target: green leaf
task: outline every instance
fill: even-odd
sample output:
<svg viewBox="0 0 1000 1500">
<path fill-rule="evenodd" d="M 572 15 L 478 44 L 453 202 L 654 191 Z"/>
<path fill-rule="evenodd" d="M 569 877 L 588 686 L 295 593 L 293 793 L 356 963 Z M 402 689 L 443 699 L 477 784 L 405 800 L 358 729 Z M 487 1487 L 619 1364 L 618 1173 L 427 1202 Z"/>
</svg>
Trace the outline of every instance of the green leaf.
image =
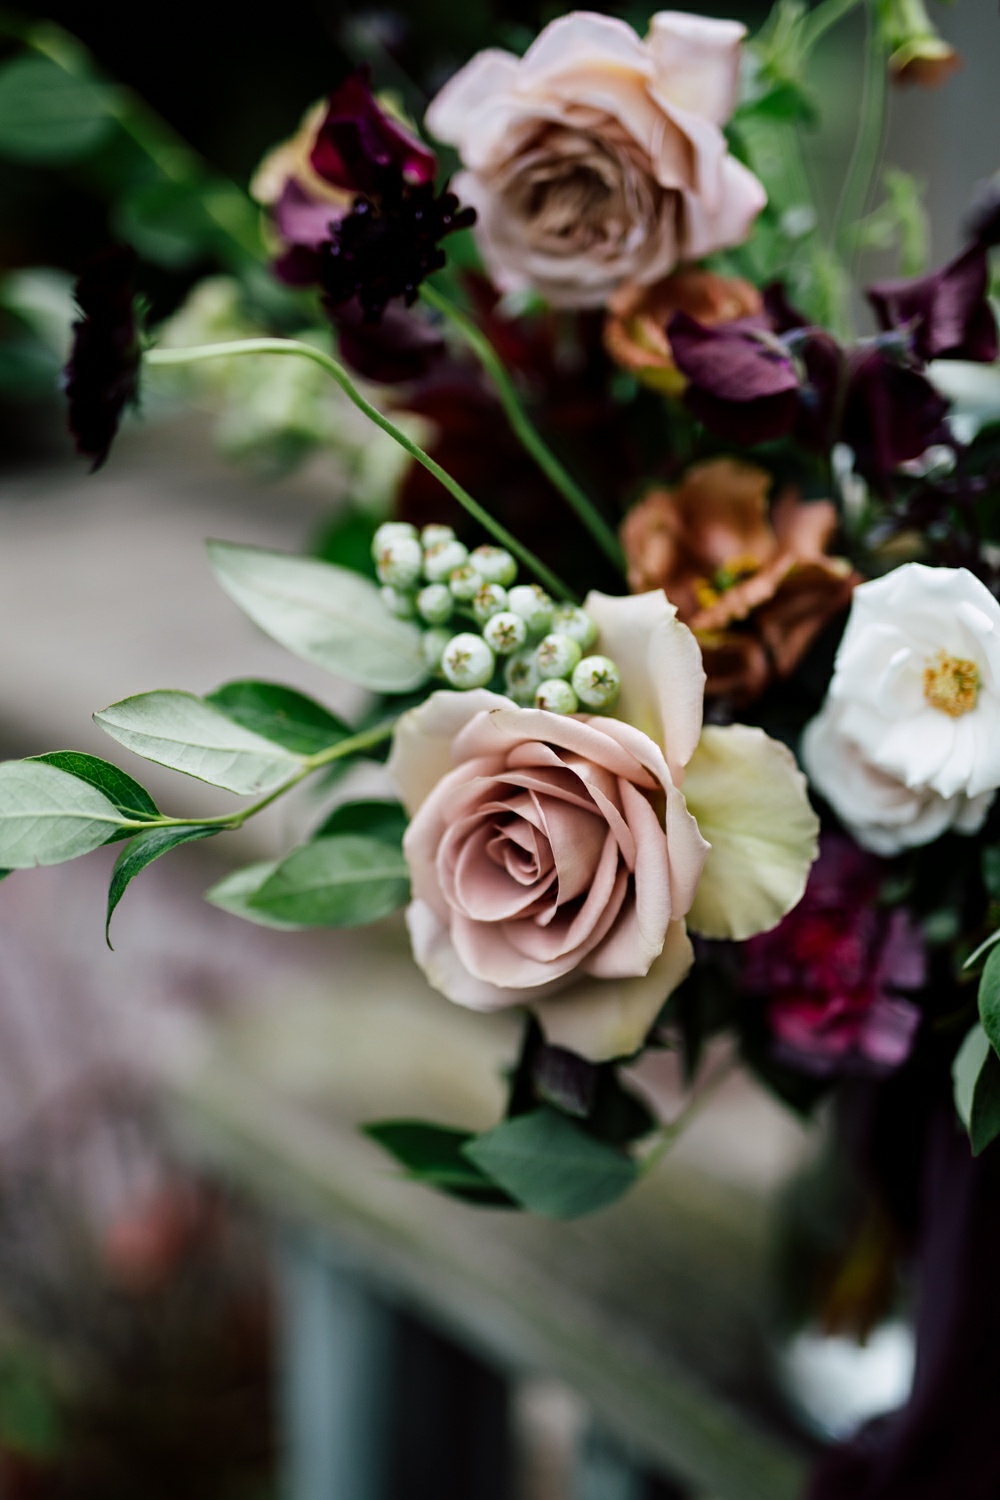
<svg viewBox="0 0 1000 1500">
<path fill-rule="evenodd" d="M 976 1084 L 990 1049 L 990 1043 L 982 1027 L 977 1024 L 970 1029 L 958 1051 L 952 1065 L 953 1093 L 956 1111 L 964 1126 L 969 1130 Z"/>
<path fill-rule="evenodd" d="M 138 695 L 115 704 L 94 715 L 95 721 L 114 739 L 140 756 L 241 795 L 263 795 L 279 786 L 303 766 L 303 759 L 245 728 L 195 695 L 166 689 Z"/>
<path fill-rule="evenodd" d="M 288 687 L 254 680 L 239 680 L 225 684 L 206 696 L 204 701 L 221 711 L 228 719 L 294 752 L 310 755 L 327 748 L 352 733 L 347 725 L 311 698 Z"/>
<path fill-rule="evenodd" d="M 249 901 L 250 907 L 304 926 L 343 927 L 365 925 L 393 913 L 407 901 L 409 893 L 409 871 L 403 856 L 378 839 L 349 834 L 315 840 L 290 853 Z"/>
<path fill-rule="evenodd" d="M 279 860 L 257 862 L 232 872 L 214 885 L 205 894 L 205 899 L 217 907 L 258 925 L 285 930 L 302 930 L 302 924 L 282 919 L 250 904 L 251 899 L 277 868 Z"/>
<path fill-rule="evenodd" d="M 969 1121 L 969 1132 L 973 1153 L 978 1156 L 1000 1133 L 1000 1059 L 992 1048 L 988 1052 L 976 1081 Z"/>
<path fill-rule="evenodd" d="M 388 615 L 376 584 L 346 569 L 313 559 L 287 555 L 241 545 L 215 542 L 209 544 L 209 557 L 221 586 L 258 626 L 293 653 L 377 692 L 404 693 L 421 686 L 429 677 L 421 655 L 421 631 L 414 625 Z"/>
<path fill-rule="evenodd" d="M 183 269 L 210 252 L 219 233 L 199 195 L 204 183 L 161 181 L 145 184 L 118 204 L 114 217 L 115 232 L 121 239 L 134 246 L 141 256 L 155 264 L 174 269 Z"/>
<path fill-rule="evenodd" d="M 114 126 L 118 100 L 117 91 L 94 80 L 68 73 L 47 58 L 21 55 L 0 67 L 0 155 L 38 165 L 58 165 L 84 158 L 104 144 Z"/>
<path fill-rule="evenodd" d="M 494 1206 L 513 1206 L 514 1201 L 463 1154 L 463 1147 L 477 1138 L 472 1132 L 414 1120 L 387 1120 L 366 1125 L 362 1129 L 405 1168 L 409 1177 L 466 1200 Z"/>
<path fill-rule="evenodd" d="M 1000 948 L 994 946 L 987 959 L 979 982 L 978 1003 L 980 1019 L 987 1036 L 995 1050 L 1000 1049 Z"/>
<path fill-rule="evenodd" d="M 982 853 L 982 878 L 988 894 L 995 899 L 1000 900 L 1000 846 L 985 848 Z"/>
<path fill-rule="evenodd" d="M 49 752 L 32 759 L 38 762 L 46 763 L 77 777 L 95 787 L 104 794 L 124 817 L 130 820 L 155 819 L 160 817 L 159 809 L 144 788 L 131 777 L 112 764 L 86 753 L 70 751 Z M 109 841 L 131 836 L 129 830 L 117 830 Z"/>
<path fill-rule="evenodd" d="M 542 1108 L 506 1121 L 464 1146 L 462 1153 L 528 1210 L 564 1220 L 592 1212 L 615 1202 L 637 1179 L 637 1164 L 611 1146 L 592 1137 L 555 1110 Z"/>
<path fill-rule="evenodd" d="M 96 787 L 53 766 L 29 760 L 0 763 L 0 868 L 28 868 L 59 863 L 87 853 L 103 844 L 122 826 L 123 818 L 112 802 Z"/>
<path fill-rule="evenodd" d="M 352 833 L 359 833 L 399 848 L 409 821 L 405 810 L 399 802 L 380 800 L 360 800 L 343 804 L 333 809 L 314 834 L 314 838 Z"/>
<path fill-rule="evenodd" d="M 209 837 L 221 831 L 218 827 L 207 827 L 203 825 L 190 825 L 182 827 L 160 827 L 141 832 L 124 847 L 115 864 L 109 888 L 106 922 L 106 937 L 110 946 L 109 932 L 112 915 L 131 880 L 160 856 L 183 844 Z"/>
</svg>

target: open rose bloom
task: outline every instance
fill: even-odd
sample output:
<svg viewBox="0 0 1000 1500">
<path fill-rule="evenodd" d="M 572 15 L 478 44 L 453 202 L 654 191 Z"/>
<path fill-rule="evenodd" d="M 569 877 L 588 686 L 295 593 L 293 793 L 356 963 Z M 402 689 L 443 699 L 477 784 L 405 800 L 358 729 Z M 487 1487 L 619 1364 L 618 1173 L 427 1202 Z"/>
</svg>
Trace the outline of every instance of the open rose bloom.
<svg viewBox="0 0 1000 1500">
<path fill-rule="evenodd" d="M 816 850 L 817 822 L 790 752 L 759 730 L 740 725 L 702 729 L 704 674 L 697 642 L 661 592 L 620 599 L 592 593 L 585 605 L 623 676 L 617 716 L 561 715 L 521 707 L 490 691 L 438 692 L 403 717 L 397 729 L 389 768 L 412 820 L 403 846 L 411 869 L 413 897 L 408 920 L 415 956 L 431 983 L 456 1003 L 484 1011 L 524 1005 L 537 1016 L 549 1041 L 595 1061 L 631 1054 L 641 1046 L 667 996 L 684 979 L 693 959 L 687 928 L 713 937 L 741 939 L 771 927 L 799 900 Z"/>
<path fill-rule="evenodd" d="M 601 306 L 624 283 L 647 287 L 679 265 L 743 241 L 767 197 L 759 181 L 730 154 L 721 128 L 735 108 L 740 46 L 745 33 L 741 24 L 668 11 L 653 15 L 645 41 L 620 19 L 576 11 L 549 24 L 521 59 L 496 48 L 480 52 L 446 84 L 428 109 L 425 123 L 433 136 L 457 148 L 465 170 L 455 178 L 455 192 L 478 213 L 477 235 L 491 276 L 502 291 L 537 289 L 555 306 Z"/>
</svg>

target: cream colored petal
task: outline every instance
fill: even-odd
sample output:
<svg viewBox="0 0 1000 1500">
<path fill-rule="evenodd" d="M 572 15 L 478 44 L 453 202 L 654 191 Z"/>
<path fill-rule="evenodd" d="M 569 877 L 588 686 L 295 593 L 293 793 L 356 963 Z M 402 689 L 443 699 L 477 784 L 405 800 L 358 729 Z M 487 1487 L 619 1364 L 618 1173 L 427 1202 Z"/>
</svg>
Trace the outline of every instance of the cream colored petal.
<svg viewBox="0 0 1000 1500">
<path fill-rule="evenodd" d="M 423 703 L 403 714 L 397 723 L 387 767 L 390 776 L 408 813 L 412 816 L 432 790 L 453 767 L 452 746 L 457 735 L 478 712 L 498 708 L 513 709 L 510 699 L 483 689 L 466 692 L 440 690 L 433 693 Z"/>
<path fill-rule="evenodd" d="M 684 196 L 683 235 L 679 250 L 680 258 L 694 260 L 721 249 L 741 244 L 748 238 L 754 221 L 767 202 L 767 194 L 762 184 L 751 171 L 729 154 L 719 161 L 719 186 L 715 202 L 693 193 Z"/>
<path fill-rule="evenodd" d="M 805 780 L 789 750 L 757 728 L 735 725 L 707 727 L 687 769 L 683 795 L 712 847 L 688 918 L 691 929 L 707 937 L 742 940 L 772 927 L 800 900 L 816 853 L 819 822 L 808 800 Z"/>
<path fill-rule="evenodd" d="M 728 121 L 736 105 L 741 44 L 747 29 L 739 23 L 671 11 L 652 16 L 646 42 L 654 61 L 658 89 L 676 104 L 721 126 Z"/>
<path fill-rule="evenodd" d="M 619 598 L 591 591 L 584 606 L 599 628 L 598 650 L 615 660 L 622 677 L 622 690 L 614 715 L 644 732 L 662 747 L 672 776 L 677 785 L 683 780 L 683 770 L 697 745 L 701 731 L 705 677 L 700 649 L 692 632 L 676 619 L 676 610 L 661 591 Z"/>
<path fill-rule="evenodd" d="M 641 77 L 652 77 L 652 62 L 646 48 L 634 30 L 622 20 L 592 12 L 576 11 L 558 18 L 546 26 L 525 54 L 520 65 L 519 86 L 522 91 L 544 90 L 550 80 L 581 70 L 589 76 L 597 65 L 611 72 L 624 69 L 633 71 Z"/>
<path fill-rule="evenodd" d="M 518 72 L 518 60 L 511 54 L 501 49 L 490 48 L 478 53 L 446 83 L 429 105 L 424 117 L 426 128 L 437 140 L 461 147 L 467 135 L 478 125 L 478 115 L 496 99 L 502 97 L 514 87 Z"/>
<path fill-rule="evenodd" d="M 633 1054 L 641 1047 L 665 1000 L 686 976 L 693 962 L 693 950 L 682 921 L 670 923 L 662 951 L 644 976 L 628 979 L 602 980 L 583 976 L 563 993 L 531 1005 L 549 1044 L 566 1048 L 595 1063 Z"/>
</svg>

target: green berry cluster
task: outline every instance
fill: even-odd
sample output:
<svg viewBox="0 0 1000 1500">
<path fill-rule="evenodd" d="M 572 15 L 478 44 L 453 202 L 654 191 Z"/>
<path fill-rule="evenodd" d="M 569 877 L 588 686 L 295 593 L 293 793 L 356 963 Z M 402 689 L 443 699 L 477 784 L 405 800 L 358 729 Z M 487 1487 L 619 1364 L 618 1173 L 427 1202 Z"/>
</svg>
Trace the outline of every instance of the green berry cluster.
<svg viewBox="0 0 1000 1500">
<path fill-rule="evenodd" d="M 510 553 L 497 546 L 480 546 L 470 552 L 448 526 L 430 525 L 419 531 L 409 523 L 388 522 L 379 527 L 373 540 L 373 554 L 386 609 L 396 617 L 418 621 L 423 628 L 422 645 L 427 666 L 459 691 L 489 686 L 502 662 L 503 689 L 516 703 L 563 714 L 612 709 L 622 685 L 617 667 L 608 657 L 590 653 L 597 642 L 597 626 L 588 614 L 576 605 L 556 604 L 538 584 L 517 584 L 517 563 Z"/>
</svg>

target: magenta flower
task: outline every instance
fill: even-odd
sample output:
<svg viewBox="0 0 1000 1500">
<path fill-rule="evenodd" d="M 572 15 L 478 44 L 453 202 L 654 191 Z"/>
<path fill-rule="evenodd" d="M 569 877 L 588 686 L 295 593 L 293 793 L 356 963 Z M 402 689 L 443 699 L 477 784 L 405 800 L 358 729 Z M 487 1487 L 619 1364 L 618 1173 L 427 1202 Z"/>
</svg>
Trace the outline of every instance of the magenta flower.
<svg viewBox="0 0 1000 1500">
<path fill-rule="evenodd" d="M 912 915 L 904 908 L 883 909 L 876 905 L 883 865 L 841 835 L 824 835 L 803 899 L 773 930 L 750 939 L 744 947 L 742 982 L 748 992 L 767 997 L 767 1017 L 779 1050 L 792 1065 L 816 1074 L 850 1071 L 883 1072 L 899 1066 L 908 1056 L 921 1016 L 911 997 L 926 981 L 926 958 L 921 936 Z"/>
</svg>

